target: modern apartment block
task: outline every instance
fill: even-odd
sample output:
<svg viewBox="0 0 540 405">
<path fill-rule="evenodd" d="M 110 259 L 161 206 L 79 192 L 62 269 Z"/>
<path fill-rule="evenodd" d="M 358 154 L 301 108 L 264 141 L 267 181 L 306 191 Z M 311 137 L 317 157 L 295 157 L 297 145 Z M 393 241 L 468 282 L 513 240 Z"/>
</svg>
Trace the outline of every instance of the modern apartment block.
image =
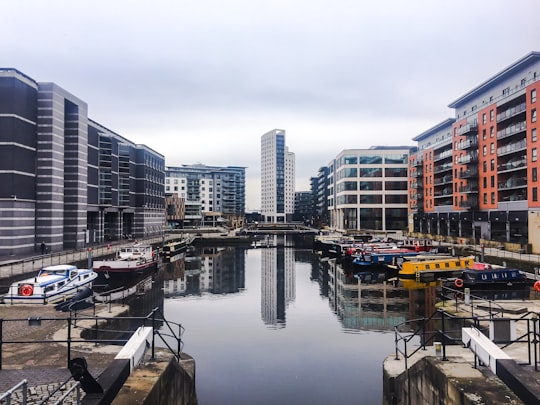
<svg viewBox="0 0 540 405">
<path fill-rule="evenodd" d="M 330 224 L 332 228 L 348 231 L 360 231 L 378 232 L 403 231 L 407 229 L 408 207 L 408 166 L 409 154 L 415 151 L 416 147 L 408 146 L 399 146 L 391 147 L 375 146 L 368 149 L 348 149 L 341 152 L 328 165 L 329 170 L 328 177 L 329 185 L 328 206 L 330 217 Z"/>
<path fill-rule="evenodd" d="M 295 154 L 289 151 L 285 142 L 286 135 L 285 130 L 275 129 L 261 136 L 261 212 L 264 222 L 269 223 L 283 223 L 291 221 L 294 210 L 295 170 Z"/>
<path fill-rule="evenodd" d="M 328 225 L 329 223 L 328 203 L 329 189 L 328 179 L 329 169 L 326 165 L 319 168 L 317 176 L 310 178 L 310 185 L 313 201 L 313 221 L 312 225 L 316 227 L 322 227 Z"/>
<path fill-rule="evenodd" d="M 164 218 L 164 156 L 143 145 L 137 145 L 88 118 L 88 108 L 85 102 L 53 83 L 40 83 L 14 68 L 0 68 L 0 176 L 3 186 L 0 190 L 0 256 L 33 253 L 43 241 L 50 251 L 79 248 L 93 243 L 118 239 L 127 234 L 138 237 L 162 233 Z"/>
<path fill-rule="evenodd" d="M 531 52 L 449 104 L 455 111 L 455 117 L 447 120 L 414 138 L 418 143 L 418 152 L 410 158 L 410 231 L 448 236 L 472 238 L 477 241 L 483 240 L 527 244 L 536 252 L 540 252 L 540 210 L 538 170 L 540 166 L 538 160 L 539 142 L 537 138 L 538 123 L 537 118 L 540 105 L 536 99 L 540 86 L 540 52 Z"/>
<path fill-rule="evenodd" d="M 230 226 L 237 227 L 243 225 L 245 210 L 245 167 L 232 166 L 222 167 L 197 164 L 191 165 L 174 166 L 166 167 L 165 174 L 165 193 L 176 195 L 185 202 L 185 225 L 199 225 L 203 222 L 215 225 L 214 221 L 227 221 Z"/>
</svg>

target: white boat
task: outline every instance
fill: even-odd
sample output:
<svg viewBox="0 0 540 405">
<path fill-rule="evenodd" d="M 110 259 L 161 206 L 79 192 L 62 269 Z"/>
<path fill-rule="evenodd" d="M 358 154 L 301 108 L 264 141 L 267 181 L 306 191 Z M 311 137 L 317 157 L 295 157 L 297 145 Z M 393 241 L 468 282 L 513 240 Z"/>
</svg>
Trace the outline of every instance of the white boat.
<svg viewBox="0 0 540 405">
<path fill-rule="evenodd" d="M 95 272 L 110 273 L 130 273 L 144 270 L 156 265 L 157 261 L 157 256 L 151 245 L 147 244 L 141 244 L 137 243 L 121 247 L 117 252 L 115 258 L 108 260 L 102 260 L 94 261 L 92 267 Z"/>
<path fill-rule="evenodd" d="M 92 282 L 97 278 L 98 274 L 92 270 L 86 269 L 78 269 L 75 265 L 55 265 L 42 268 L 35 277 L 30 278 L 12 283 L 7 294 L 4 295 L 3 300 L 5 304 L 15 304 L 22 303 L 41 304 L 58 303 L 74 296 L 80 289 L 92 286 Z"/>
</svg>

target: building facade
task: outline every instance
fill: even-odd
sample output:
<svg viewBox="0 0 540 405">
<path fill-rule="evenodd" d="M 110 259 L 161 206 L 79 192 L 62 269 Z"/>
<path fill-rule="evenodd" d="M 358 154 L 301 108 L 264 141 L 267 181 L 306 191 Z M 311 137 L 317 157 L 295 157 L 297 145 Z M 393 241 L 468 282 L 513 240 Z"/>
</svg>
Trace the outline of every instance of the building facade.
<svg viewBox="0 0 540 405">
<path fill-rule="evenodd" d="M 275 129 L 261 136 L 261 212 L 264 222 L 269 223 L 283 223 L 291 221 L 294 210 L 295 170 L 295 154 L 289 151 L 286 145 L 286 135 L 285 130 Z"/>
<path fill-rule="evenodd" d="M 142 145 L 137 145 L 88 118 L 88 104 L 53 83 L 40 83 L 14 68 L 0 68 L 0 178 L 4 184 L 0 191 L 0 207 L 3 214 L 0 218 L 0 255 L 26 254 L 36 252 L 39 245 L 44 241 L 49 251 L 80 248 L 93 243 L 119 239 L 126 234 L 140 237 L 162 233 L 164 218 L 163 186 L 164 176 L 164 156 Z"/>
<path fill-rule="evenodd" d="M 540 52 L 531 52 L 451 103 L 449 107 L 455 109 L 455 117 L 445 121 L 415 138 L 418 143 L 418 153 L 410 159 L 410 183 L 417 187 L 411 190 L 410 213 L 410 230 L 446 236 L 471 238 L 477 241 L 483 240 L 516 243 L 529 246 L 536 251 L 540 251 L 540 211 L 538 170 L 540 166 L 538 160 L 539 142 L 537 138 L 538 123 L 537 116 L 540 105 L 537 100 L 540 72 Z"/>
<path fill-rule="evenodd" d="M 414 152 L 416 148 L 411 146 L 389 147 L 376 146 L 369 149 L 350 149 L 344 150 L 333 159 L 328 166 L 329 191 L 328 200 L 328 206 L 330 218 L 330 227 L 337 229 L 347 231 L 380 232 L 401 231 L 407 230 L 408 204 L 408 162 L 410 153 Z"/>
<path fill-rule="evenodd" d="M 185 208 L 185 225 L 216 225 L 224 221 L 229 225 L 236 228 L 243 225 L 245 210 L 245 167 L 232 166 L 222 167 L 197 164 L 195 165 L 187 165 L 166 167 L 165 174 L 165 194 L 170 195 L 175 195 L 184 200 Z"/>
</svg>

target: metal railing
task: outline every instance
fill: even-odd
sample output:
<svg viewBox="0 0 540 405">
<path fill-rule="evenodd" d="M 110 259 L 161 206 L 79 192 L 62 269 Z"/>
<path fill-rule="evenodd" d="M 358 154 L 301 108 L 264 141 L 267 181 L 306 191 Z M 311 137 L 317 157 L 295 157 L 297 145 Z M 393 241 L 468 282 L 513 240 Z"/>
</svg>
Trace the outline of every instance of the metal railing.
<svg viewBox="0 0 540 405">
<path fill-rule="evenodd" d="M 22 403 L 25 404 L 27 403 L 28 393 L 28 380 L 24 379 L 10 389 L 0 396 L 0 403 L 5 403 L 6 405 L 10 405 L 11 403 L 11 399 L 14 393 L 20 389 L 22 389 Z"/>
<path fill-rule="evenodd" d="M 66 344 L 67 365 L 71 359 L 72 346 L 78 343 L 111 344 L 125 344 L 129 338 L 99 338 L 100 333 L 113 333 L 117 335 L 130 334 L 139 326 L 151 326 L 153 330 L 151 345 L 151 358 L 155 359 L 156 338 L 159 338 L 176 359 L 180 360 L 183 345 L 182 338 L 184 330 L 181 324 L 166 320 L 159 308 L 154 308 L 146 317 L 116 317 L 82 316 L 71 313 L 67 318 L 48 318 L 0 319 L 0 369 L 2 369 L 3 353 L 4 345 L 13 344 Z M 4 325 L 10 322 L 19 322 L 34 327 L 40 327 L 44 321 L 61 321 L 66 323 L 67 335 L 66 339 L 27 340 L 21 339 L 5 339 L 3 335 Z M 133 321 L 139 325 L 131 330 L 117 330 L 107 327 L 115 322 L 119 323 L 123 321 Z M 95 338 L 74 338 L 74 329 L 81 330 L 90 330 Z M 91 328 L 80 327 L 84 320 L 93 325 Z M 170 338 L 176 342 L 175 347 L 171 346 L 166 338 Z M 161 325 L 166 330 L 160 331 Z"/>
</svg>

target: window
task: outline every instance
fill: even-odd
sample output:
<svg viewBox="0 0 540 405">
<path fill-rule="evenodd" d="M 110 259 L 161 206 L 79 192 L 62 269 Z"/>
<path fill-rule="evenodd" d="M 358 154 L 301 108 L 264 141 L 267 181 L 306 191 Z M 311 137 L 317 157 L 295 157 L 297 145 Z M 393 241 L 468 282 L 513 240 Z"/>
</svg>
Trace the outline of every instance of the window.
<svg viewBox="0 0 540 405">
<path fill-rule="evenodd" d="M 536 122 L 537 116 L 536 108 L 535 110 L 534 108 L 531 112 L 531 122 Z"/>
<path fill-rule="evenodd" d="M 494 136 L 494 128 L 492 125 L 490 128 L 490 138 L 493 138 Z"/>
<path fill-rule="evenodd" d="M 532 169 L 531 173 L 532 181 L 535 182 L 536 182 L 538 178 L 537 175 L 537 168 L 535 167 L 533 168 Z"/>
<path fill-rule="evenodd" d="M 487 161 L 483 161 L 483 171 L 484 173 L 487 172 Z M 485 149 L 485 146 L 484 147 Z"/>
<path fill-rule="evenodd" d="M 485 144 L 483 147 L 483 156 L 487 156 L 487 147 Z"/>
<path fill-rule="evenodd" d="M 531 152 L 532 152 L 531 156 L 531 160 L 534 162 L 537 161 L 537 148 L 533 148 Z"/>
<path fill-rule="evenodd" d="M 484 204 L 487 204 L 487 193 L 484 193 L 483 196 L 483 200 Z"/>
<path fill-rule="evenodd" d="M 536 142 L 537 139 L 537 135 L 536 128 L 533 128 L 531 131 L 531 140 L 532 142 Z"/>
<path fill-rule="evenodd" d="M 487 177 L 483 177 L 483 188 L 487 188 Z"/>
<path fill-rule="evenodd" d="M 537 187 L 533 187 L 532 190 L 532 201 L 537 202 L 538 200 L 538 192 Z"/>
<path fill-rule="evenodd" d="M 494 109 L 490 110 L 490 122 L 494 120 L 494 110 L 492 110 Z"/>
<path fill-rule="evenodd" d="M 495 179 L 493 175 L 490 177 L 491 182 L 491 186 L 492 188 L 495 187 Z"/>
<path fill-rule="evenodd" d="M 487 120 L 486 119 L 486 113 L 483 113 L 482 118 L 482 123 L 485 124 L 486 124 Z"/>
<path fill-rule="evenodd" d="M 495 150 L 495 146 L 494 143 L 491 143 L 490 146 L 490 154 L 494 154 Z"/>
<path fill-rule="evenodd" d="M 502 95 L 504 96 L 508 96 L 510 91 L 510 88 L 508 87 L 504 89 L 503 88 Z"/>
<path fill-rule="evenodd" d="M 495 170 L 495 164 L 494 159 L 491 159 L 490 164 L 490 170 L 493 171 Z"/>
<path fill-rule="evenodd" d="M 535 103 L 536 101 L 536 89 L 532 89 L 530 93 L 531 103 Z"/>
<path fill-rule="evenodd" d="M 493 191 L 491 194 L 491 204 L 495 204 L 495 194 Z"/>
<path fill-rule="evenodd" d="M 482 132 L 482 136 L 483 140 L 486 140 L 486 129 L 483 129 Z"/>
</svg>

